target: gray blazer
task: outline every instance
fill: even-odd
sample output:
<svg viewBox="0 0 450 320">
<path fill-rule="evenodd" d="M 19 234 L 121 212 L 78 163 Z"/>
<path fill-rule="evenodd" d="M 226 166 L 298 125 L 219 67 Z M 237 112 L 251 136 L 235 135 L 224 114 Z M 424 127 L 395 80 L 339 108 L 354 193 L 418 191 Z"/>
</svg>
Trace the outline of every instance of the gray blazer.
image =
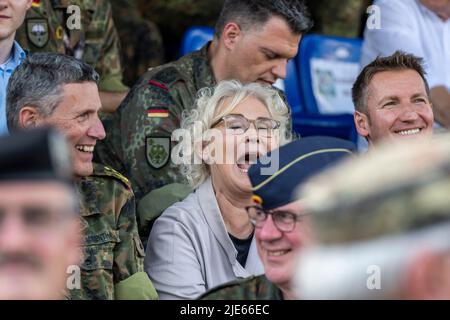
<svg viewBox="0 0 450 320">
<path fill-rule="evenodd" d="M 161 299 L 194 299 L 207 290 L 224 283 L 240 278 L 263 274 L 264 270 L 256 249 L 255 239 L 253 238 L 246 263 L 245 268 L 241 266 L 237 260 L 237 251 L 227 233 L 215 196 L 211 180 L 209 178 L 184 200 L 173 205 L 167 209 L 163 213 L 156 221 L 152 229 L 146 249 L 146 255 L 144 263 L 145 269 L 152 281 Z"/>
</svg>

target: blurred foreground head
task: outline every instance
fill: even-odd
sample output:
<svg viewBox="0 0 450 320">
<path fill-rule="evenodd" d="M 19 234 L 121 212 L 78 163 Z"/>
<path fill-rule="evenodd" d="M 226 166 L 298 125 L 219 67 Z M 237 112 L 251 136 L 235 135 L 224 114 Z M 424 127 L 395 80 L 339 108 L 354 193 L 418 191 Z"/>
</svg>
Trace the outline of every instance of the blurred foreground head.
<svg viewBox="0 0 450 320">
<path fill-rule="evenodd" d="M 0 138 L 0 299 L 63 299 L 67 276 L 66 271 L 69 265 L 79 264 L 79 238 L 76 199 L 70 180 L 72 173 L 69 152 L 64 138 L 54 131 L 45 129 L 40 129 L 23 132 Z"/>
<path fill-rule="evenodd" d="M 298 139 L 271 152 L 267 155 L 259 159 L 258 163 L 250 167 L 249 176 L 252 186 L 254 205 L 246 208 L 250 218 L 255 226 L 256 243 L 259 255 L 264 266 L 265 276 L 281 290 L 284 299 L 293 299 L 291 284 L 295 268 L 295 258 L 299 251 L 310 244 L 310 224 L 308 212 L 303 209 L 303 199 L 296 199 L 296 188 L 309 178 L 350 156 L 356 151 L 356 146 L 352 142 L 330 137 L 315 136 Z M 269 167 L 276 163 L 277 170 L 269 174 Z"/>
<path fill-rule="evenodd" d="M 312 215 L 313 232 L 316 240 L 315 246 L 301 254 L 296 275 L 296 292 L 298 297 L 308 299 L 450 299 L 450 136 L 446 135 L 427 141 L 418 141 L 402 145 L 385 145 L 372 152 L 338 166 L 306 183 L 299 194 L 306 199 L 305 207 Z"/>
</svg>

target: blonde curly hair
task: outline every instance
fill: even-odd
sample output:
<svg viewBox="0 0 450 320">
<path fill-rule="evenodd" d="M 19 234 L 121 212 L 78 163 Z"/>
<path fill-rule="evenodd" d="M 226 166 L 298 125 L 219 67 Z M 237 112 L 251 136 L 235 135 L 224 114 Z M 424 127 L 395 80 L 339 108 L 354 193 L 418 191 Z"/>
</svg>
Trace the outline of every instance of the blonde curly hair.
<svg viewBox="0 0 450 320">
<path fill-rule="evenodd" d="M 291 140 L 291 132 L 288 127 L 290 113 L 289 109 L 279 94 L 274 88 L 256 83 L 242 84 L 236 80 L 227 80 L 219 83 L 213 88 L 203 88 L 198 91 L 194 109 L 188 112 L 183 112 L 181 121 L 182 139 L 175 148 L 175 153 L 182 155 L 180 166 L 181 173 L 186 177 L 192 187 L 196 188 L 208 178 L 210 173 L 208 164 L 204 163 L 194 150 L 197 143 L 204 141 L 206 136 L 214 123 L 226 115 L 230 114 L 235 107 L 247 97 L 254 97 L 261 101 L 267 108 L 273 119 L 280 122 L 280 126 L 277 130 L 276 138 L 280 146 Z M 232 98 L 231 102 L 223 108 L 222 107 L 226 98 Z"/>
</svg>

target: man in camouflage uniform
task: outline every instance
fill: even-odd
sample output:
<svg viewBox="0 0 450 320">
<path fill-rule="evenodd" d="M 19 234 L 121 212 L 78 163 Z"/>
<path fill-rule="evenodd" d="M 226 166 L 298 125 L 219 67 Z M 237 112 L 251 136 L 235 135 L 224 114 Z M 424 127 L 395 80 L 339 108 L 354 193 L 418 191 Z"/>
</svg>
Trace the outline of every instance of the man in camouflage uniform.
<svg viewBox="0 0 450 320">
<path fill-rule="evenodd" d="M 294 262 L 298 250 L 302 250 L 309 245 L 311 239 L 309 218 L 302 206 L 302 200 L 296 200 L 296 187 L 311 176 L 349 155 L 356 151 L 356 147 L 352 142 L 330 137 L 307 137 L 292 142 L 280 148 L 269 156 L 277 156 L 279 160 L 279 169 L 271 175 L 265 174 L 264 169 L 267 169 L 267 162 L 263 165 L 259 163 L 250 167 L 249 175 L 252 186 L 254 206 L 247 207 L 247 211 L 251 220 L 255 226 L 255 234 L 258 253 L 264 266 L 264 275 L 235 281 L 215 288 L 204 294 L 201 298 L 206 299 L 278 300 L 293 298 L 291 283 L 294 270 Z"/>
<path fill-rule="evenodd" d="M 28 57 L 12 76 L 8 86 L 7 105 L 8 126 L 11 131 L 26 128 L 45 126 L 54 126 L 64 133 L 69 142 L 76 181 L 76 187 L 80 197 L 80 219 L 83 230 L 83 261 L 81 265 L 81 289 L 70 290 L 71 299 L 99 299 L 150 298 L 156 296 L 153 286 L 143 270 L 143 262 L 144 250 L 139 238 L 137 228 L 134 197 L 127 179 L 112 169 L 92 163 L 93 151 L 97 141 L 105 137 L 104 129 L 98 117 L 98 111 L 101 105 L 98 93 L 97 83 L 99 76 L 88 64 L 69 56 L 52 53 L 37 53 Z"/>
<path fill-rule="evenodd" d="M 102 103 L 102 111 L 113 112 L 124 98 L 129 89 L 122 82 L 122 72 L 119 48 L 119 40 L 112 17 L 111 5 L 108 0 L 34 0 L 31 8 L 27 13 L 25 21 L 16 34 L 16 39 L 23 48 L 31 52 L 54 52 L 63 53 L 85 61 L 96 69 L 101 76 L 99 84 L 100 96 Z"/>
<path fill-rule="evenodd" d="M 301 252 L 295 283 L 298 297 L 309 299 L 450 299 L 450 136 L 446 134 L 429 140 L 417 140 L 399 144 L 380 145 L 369 153 L 325 172 L 304 185 L 299 196 L 305 199 L 304 208 L 311 213 L 315 246 Z"/>
<path fill-rule="evenodd" d="M 132 86 L 138 79 L 143 74 L 151 67 L 158 66 L 164 63 L 164 51 L 162 39 L 160 32 L 156 24 L 149 20 L 145 20 L 142 16 L 142 12 L 138 8 L 136 4 L 136 0 L 111 0 L 112 11 L 113 17 L 120 40 L 121 48 L 121 61 L 125 67 L 123 71 L 123 82 L 127 85 Z"/>
<path fill-rule="evenodd" d="M 272 85 L 278 78 L 285 78 L 287 60 L 295 56 L 301 36 L 312 25 L 306 8 L 300 1 L 295 3 L 285 0 L 273 2 L 256 0 L 250 1 L 226 0 L 216 28 L 216 34 L 213 40 L 198 51 L 187 55 L 176 61 L 149 70 L 132 89 L 110 121 L 106 124 L 107 138 L 97 149 L 97 154 L 102 162 L 129 176 L 138 201 L 151 191 L 173 182 L 184 182 L 184 177 L 179 173 L 177 164 L 171 162 L 171 150 L 174 143 L 171 139 L 172 132 L 180 126 L 182 115 L 192 110 L 197 91 L 203 87 L 213 87 L 219 80 L 230 79 L 237 79 L 244 83 L 257 81 Z"/>
</svg>

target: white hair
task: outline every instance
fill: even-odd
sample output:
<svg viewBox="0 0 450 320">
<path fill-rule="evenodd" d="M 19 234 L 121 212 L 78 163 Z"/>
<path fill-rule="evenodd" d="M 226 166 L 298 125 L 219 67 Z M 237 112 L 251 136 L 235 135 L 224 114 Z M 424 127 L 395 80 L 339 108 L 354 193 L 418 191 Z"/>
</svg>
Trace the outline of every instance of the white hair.
<svg viewBox="0 0 450 320">
<path fill-rule="evenodd" d="M 423 250 L 446 254 L 450 254 L 450 222 L 439 225 L 425 228 L 422 230 L 400 235 L 386 237 L 374 240 L 349 244 L 321 246 L 304 250 L 299 257 L 293 283 L 295 294 L 303 299 L 401 299 L 401 291 L 405 281 L 405 272 L 413 259 Z M 371 283 L 374 278 L 370 275 L 379 276 L 378 288 L 376 282 Z"/>
<path fill-rule="evenodd" d="M 199 90 L 195 104 L 195 108 L 188 112 L 183 112 L 181 124 L 181 140 L 174 149 L 175 154 L 181 155 L 180 168 L 182 174 L 186 176 L 191 186 L 196 188 L 208 178 L 210 174 L 208 165 L 196 154 L 195 150 L 196 144 L 205 140 L 213 124 L 224 116 L 230 114 L 235 107 L 247 97 L 254 97 L 261 101 L 267 108 L 273 119 L 280 122 L 280 126 L 275 137 L 281 146 L 291 140 L 291 133 L 288 129 L 289 116 L 290 114 L 289 109 L 276 90 L 271 87 L 262 85 L 257 83 L 243 84 L 236 80 L 227 80 L 217 84 L 215 88 L 204 88 Z M 225 108 L 221 108 L 226 98 L 232 98 L 232 101 Z"/>
</svg>

